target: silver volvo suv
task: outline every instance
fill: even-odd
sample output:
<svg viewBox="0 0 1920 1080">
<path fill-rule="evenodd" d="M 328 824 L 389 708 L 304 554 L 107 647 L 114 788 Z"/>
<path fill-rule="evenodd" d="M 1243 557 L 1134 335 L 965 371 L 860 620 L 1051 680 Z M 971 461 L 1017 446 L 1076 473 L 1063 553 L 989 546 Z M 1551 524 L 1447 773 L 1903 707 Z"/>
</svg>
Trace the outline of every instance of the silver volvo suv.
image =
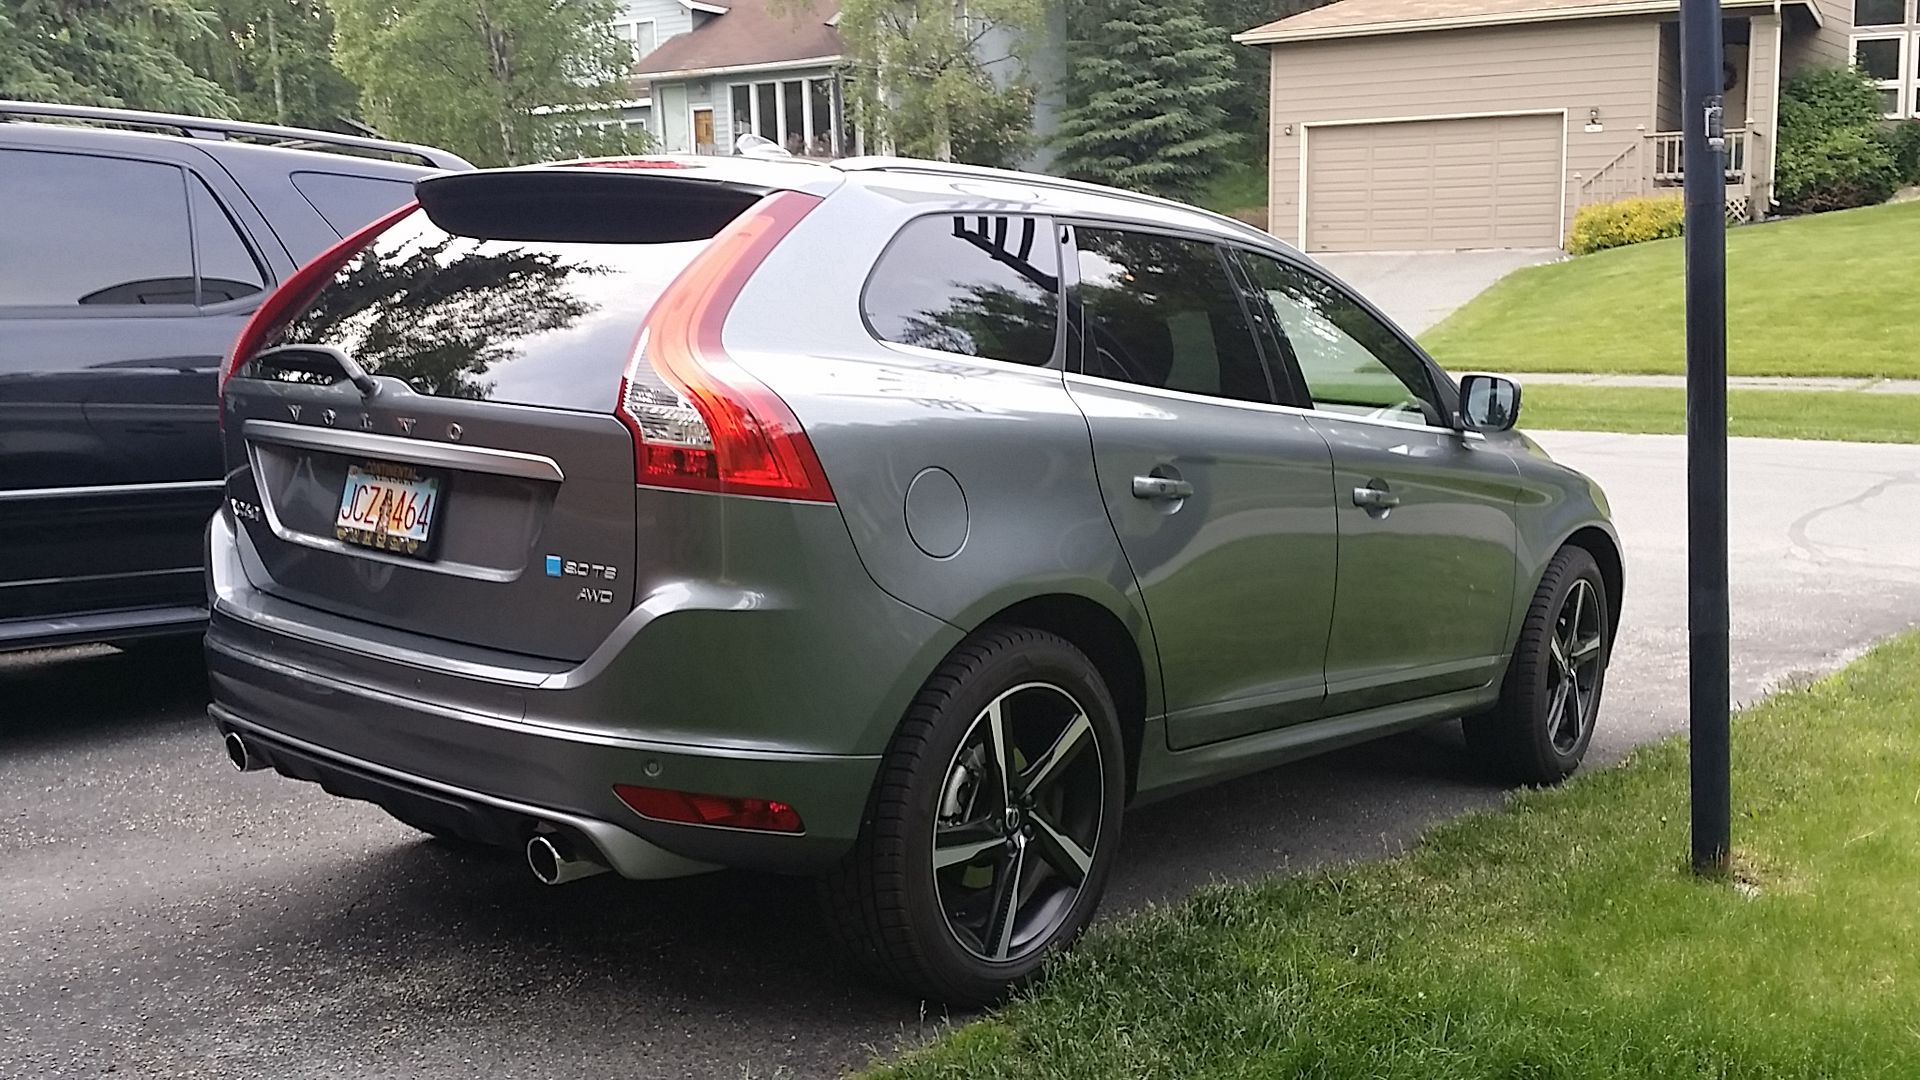
<svg viewBox="0 0 1920 1080">
<path fill-rule="evenodd" d="M 442 838 L 524 850 L 534 874 L 554 885 L 604 871 L 642 880 L 737 866 L 817 876 L 830 924 L 877 975 L 920 995 L 964 1005 L 995 1000 L 1086 927 L 1112 868 L 1128 805 L 1361 740 L 1462 716 L 1473 749 L 1515 781 L 1551 783 L 1575 769 L 1591 739 L 1623 586 L 1622 557 L 1598 488 L 1517 433 L 1518 387 L 1492 375 L 1452 379 L 1367 303 L 1296 252 L 1244 224 L 1169 202 L 1045 177 L 889 158 L 818 163 L 737 158 L 631 159 L 435 176 L 417 184 L 417 199 L 308 265 L 265 304 L 237 343 L 221 387 L 227 499 L 207 534 L 212 716 L 236 765 L 317 782 Z"/>
</svg>

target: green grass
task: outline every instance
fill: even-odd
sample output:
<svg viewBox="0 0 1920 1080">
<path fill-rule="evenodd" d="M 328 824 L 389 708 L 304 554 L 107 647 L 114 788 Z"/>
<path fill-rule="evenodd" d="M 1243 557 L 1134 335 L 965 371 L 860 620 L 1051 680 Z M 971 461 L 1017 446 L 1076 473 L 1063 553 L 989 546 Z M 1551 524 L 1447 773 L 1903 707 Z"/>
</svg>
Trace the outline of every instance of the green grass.
<svg viewBox="0 0 1920 1080">
<path fill-rule="evenodd" d="M 1515 794 L 1504 809 L 1441 825 L 1404 857 L 1264 885 L 1211 887 L 1190 902 L 1123 921 L 1094 934 L 1029 996 L 872 1076 L 899 1079 L 1249 1077 L 1383 1080 L 1920 1077 L 1920 934 L 1915 933 L 1916 883 L 1920 883 L 1920 635 L 1885 645 L 1836 676 L 1778 696 L 1735 719 L 1735 880 L 1710 883 L 1687 873 L 1687 748 L 1676 740 L 1645 748 L 1622 766 L 1588 773 L 1560 789 Z"/>
<path fill-rule="evenodd" d="M 1728 233 L 1728 355 L 1731 374 L 1920 377 L 1920 349 L 1914 345 L 1915 250 L 1920 247 L 1920 201 L 1740 227 Z M 1683 370 L 1683 242 L 1675 238 L 1622 248 L 1513 273 L 1424 335 L 1423 342 L 1444 366 L 1470 370 L 1678 373 Z"/>
<path fill-rule="evenodd" d="M 1268 196 L 1268 177 L 1265 161 L 1235 162 L 1224 165 L 1198 200 L 1199 206 L 1265 227 Z"/>
<path fill-rule="evenodd" d="M 1827 391 L 1808 392 L 1730 389 L 1728 432 L 1738 436 L 1866 442 L 1920 442 L 1920 395 Z M 1528 386 L 1524 392 L 1521 427 L 1536 430 L 1583 430 L 1653 433 L 1682 433 L 1685 429 L 1685 398 L 1682 389 L 1549 385 Z"/>
</svg>

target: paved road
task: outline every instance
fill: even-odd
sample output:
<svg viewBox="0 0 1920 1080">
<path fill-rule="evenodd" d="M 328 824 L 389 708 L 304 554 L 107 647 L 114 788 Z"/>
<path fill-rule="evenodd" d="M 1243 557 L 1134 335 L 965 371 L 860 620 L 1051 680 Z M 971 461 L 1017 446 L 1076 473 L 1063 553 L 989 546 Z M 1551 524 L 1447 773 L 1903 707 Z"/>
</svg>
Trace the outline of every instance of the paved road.
<svg viewBox="0 0 1920 1080">
<path fill-rule="evenodd" d="M 204 691 L 188 655 L 121 656 L 105 649 L 0 661 L 0 1077 L 386 1078 L 824 1076 L 930 1034 L 942 1019 L 863 987 L 836 964 L 802 884 L 734 874 L 663 884 L 632 884 L 600 877 L 551 891 L 535 884 L 516 861 L 462 856 L 421 841 L 368 806 L 331 800 L 309 786 L 230 770 L 200 717 Z M 1733 467 L 1736 696 L 1747 701 L 1778 680 L 1829 668 L 1920 614 L 1920 447 L 1739 441 Z M 1447 726 L 1272 772 L 1156 806 L 1132 816 L 1110 912 L 1177 899 L 1209 880 L 1289 872 L 1398 850 L 1434 820 L 1501 799 L 1465 762 L 1456 728 Z M 1608 487 L 1630 554 L 1629 604 L 1595 755 L 1604 762 L 1685 722 L 1682 441 L 1673 437 L 1563 434 L 1542 439 Z"/>
<path fill-rule="evenodd" d="M 1410 334 L 1421 334 L 1514 270 L 1565 258 L 1559 250 L 1512 249 L 1502 250 L 1447 252 L 1322 253 L 1313 258 L 1367 297 Z"/>
</svg>

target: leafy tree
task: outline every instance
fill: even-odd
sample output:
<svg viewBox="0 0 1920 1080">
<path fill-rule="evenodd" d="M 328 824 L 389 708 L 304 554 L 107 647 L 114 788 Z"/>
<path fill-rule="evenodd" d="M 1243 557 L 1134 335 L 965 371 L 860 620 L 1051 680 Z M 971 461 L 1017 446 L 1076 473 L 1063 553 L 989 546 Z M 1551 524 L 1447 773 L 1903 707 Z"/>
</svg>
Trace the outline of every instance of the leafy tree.
<svg viewBox="0 0 1920 1080">
<path fill-rule="evenodd" d="M 842 0 L 839 27 L 853 75 L 848 84 L 855 121 L 873 142 L 908 156 L 1006 166 L 1024 155 L 1031 143 L 1033 89 L 1022 74 L 995 77 L 994 70 L 1018 73 L 1024 69 L 1024 51 L 1044 35 L 1044 0 Z M 811 0 L 799 0 L 791 6 L 808 9 Z"/>
<path fill-rule="evenodd" d="M 611 32 L 618 0 L 334 0 L 336 57 L 341 69 L 362 88 L 361 102 L 369 118 L 388 136 L 446 147 L 481 165 L 519 164 L 547 157 L 606 151 L 625 141 L 623 133 L 579 122 L 583 115 L 610 108 L 629 93 L 630 48 Z"/>
<path fill-rule="evenodd" d="M 1067 71 L 1064 82 L 1066 105 L 1053 141 L 1058 154 L 1052 168 L 1066 175 L 1177 198 L 1193 198 L 1216 171 L 1238 139 L 1226 126 L 1225 101 L 1234 88 L 1233 63 L 1225 36 L 1202 16 L 1199 0 L 1080 0 L 1068 13 Z"/>
<path fill-rule="evenodd" d="M 14 0 L 0 7 L 0 97 L 67 103 L 138 108 L 224 117 L 234 112 L 235 101 L 220 85 L 194 72 L 175 49 L 211 35 L 217 30 L 214 15 L 185 0 Z"/>
<path fill-rule="evenodd" d="M 220 86 L 237 102 L 237 115 L 253 120 L 340 131 L 356 112 L 358 91 L 334 63 L 332 52 L 333 16 L 325 0 L 201 0 L 209 4 L 217 26 L 215 32 L 182 44 L 179 51 L 198 74 Z"/>
</svg>

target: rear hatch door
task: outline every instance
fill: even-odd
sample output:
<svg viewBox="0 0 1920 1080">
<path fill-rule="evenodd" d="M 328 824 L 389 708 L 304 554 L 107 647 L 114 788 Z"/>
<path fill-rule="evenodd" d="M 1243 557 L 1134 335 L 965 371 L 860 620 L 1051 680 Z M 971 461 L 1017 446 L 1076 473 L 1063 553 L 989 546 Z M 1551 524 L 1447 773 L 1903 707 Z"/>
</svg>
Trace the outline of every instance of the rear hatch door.
<svg viewBox="0 0 1920 1080">
<path fill-rule="evenodd" d="M 247 570 L 256 587 L 284 599 L 385 626 L 483 647 L 567 660 L 585 659 L 633 606 L 636 547 L 634 439 L 613 413 L 624 368 L 647 310 L 714 233 L 765 193 L 765 187 L 580 169 L 466 173 L 422 182 L 421 204 L 357 253 L 228 381 L 223 415 L 232 509 L 258 557 Z"/>
</svg>

